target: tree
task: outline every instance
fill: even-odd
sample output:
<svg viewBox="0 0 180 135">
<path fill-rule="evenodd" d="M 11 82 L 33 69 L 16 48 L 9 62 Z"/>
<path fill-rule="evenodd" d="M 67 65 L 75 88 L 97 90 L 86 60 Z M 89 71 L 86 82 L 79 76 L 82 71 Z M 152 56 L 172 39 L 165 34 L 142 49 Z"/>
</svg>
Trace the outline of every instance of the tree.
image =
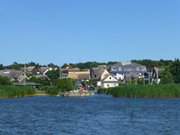
<svg viewBox="0 0 180 135">
<path fill-rule="evenodd" d="M 4 68 L 3 64 L 0 64 L 0 70 L 3 70 Z"/>
<path fill-rule="evenodd" d="M 51 70 L 53 71 L 48 71 L 46 74 L 49 78 L 51 81 L 57 80 L 59 77 L 59 70 Z"/>
<path fill-rule="evenodd" d="M 56 84 L 58 88 L 62 90 L 63 91 L 69 91 L 74 89 L 75 85 L 75 81 L 71 79 L 61 79 L 59 80 L 58 80 Z"/>
<path fill-rule="evenodd" d="M 39 66 L 39 64 L 32 61 L 27 64 L 25 65 L 30 66 Z"/>
<path fill-rule="evenodd" d="M 175 83 L 180 83 L 180 63 L 179 59 L 175 59 L 175 60 L 170 67 L 170 71 L 173 77 Z"/>
<path fill-rule="evenodd" d="M 69 66 L 66 62 L 61 68 L 65 68 Z"/>
<path fill-rule="evenodd" d="M 32 82 L 38 83 L 44 85 L 50 85 L 50 81 L 46 78 L 43 78 L 31 77 L 29 81 Z"/>
<path fill-rule="evenodd" d="M 173 77 L 173 76 L 167 67 L 165 70 L 160 73 L 161 79 L 161 83 L 164 84 L 173 83 L 174 82 Z"/>
<path fill-rule="evenodd" d="M 67 64 L 66 63 L 61 67 L 64 68 L 68 67 L 72 68 L 76 68 L 85 69 L 89 69 L 94 67 L 98 67 L 100 65 L 106 65 L 107 63 L 93 62 L 84 62 L 86 63 L 81 63 L 71 64 L 73 63 Z M 112 63 L 116 63 L 114 62 L 109 62 Z"/>
<path fill-rule="evenodd" d="M 53 68 L 58 67 L 58 66 L 52 63 L 50 63 L 49 62 L 48 67 L 52 67 Z"/>
<path fill-rule="evenodd" d="M 11 85 L 11 82 L 9 78 L 8 77 L 4 77 L 0 76 L 0 85 Z"/>
<path fill-rule="evenodd" d="M 24 64 L 20 64 L 16 62 L 12 63 L 14 64 L 7 66 L 11 69 L 13 69 L 20 70 L 23 66 L 24 68 Z"/>
</svg>

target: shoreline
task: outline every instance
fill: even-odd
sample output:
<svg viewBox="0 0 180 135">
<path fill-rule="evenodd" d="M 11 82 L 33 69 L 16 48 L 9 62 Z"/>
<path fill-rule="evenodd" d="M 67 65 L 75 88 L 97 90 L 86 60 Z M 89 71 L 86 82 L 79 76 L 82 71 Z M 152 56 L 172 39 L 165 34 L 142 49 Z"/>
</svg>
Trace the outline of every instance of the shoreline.
<svg viewBox="0 0 180 135">
<path fill-rule="evenodd" d="M 153 98 L 147 97 L 136 97 L 138 98 L 130 97 L 115 97 L 111 95 L 103 94 L 94 94 L 97 95 L 101 96 L 102 95 L 111 97 L 115 99 L 124 99 L 139 100 L 180 100 L 180 97 L 157 97 Z M 41 94 L 36 94 L 34 95 L 28 95 L 20 97 L 0 97 L 0 100 L 9 99 L 19 99 L 29 97 L 91 97 L 89 96 L 70 96 L 56 95 Z"/>
</svg>

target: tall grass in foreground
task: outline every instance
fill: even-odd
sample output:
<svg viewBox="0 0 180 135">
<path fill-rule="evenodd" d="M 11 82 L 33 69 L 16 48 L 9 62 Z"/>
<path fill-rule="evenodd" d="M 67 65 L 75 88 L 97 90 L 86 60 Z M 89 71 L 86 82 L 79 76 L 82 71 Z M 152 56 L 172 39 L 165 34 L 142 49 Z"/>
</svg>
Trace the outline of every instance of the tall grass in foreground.
<svg viewBox="0 0 180 135">
<path fill-rule="evenodd" d="M 120 97 L 137 98 L 180 98 L 180 85 L 178 84 L 168 84 L 162 85 L 162 84 L 160 85 L 124 85 L 114 88 L 104 89 L 100 89 L 99 88 L 98 93 L 102 93 L 112 95 L 114 97 Z"/>
<path fill-rule="evenodd" d="M 11 98 L 18 97 L 31 96 L 35 94 L 35 90 L 33 90 L 33 88 L 26 86 L 16 86 L 10 85 L 6 86 L 2 85 L 1 87 L 0 85 L 0 98 Z"/>
</svg>

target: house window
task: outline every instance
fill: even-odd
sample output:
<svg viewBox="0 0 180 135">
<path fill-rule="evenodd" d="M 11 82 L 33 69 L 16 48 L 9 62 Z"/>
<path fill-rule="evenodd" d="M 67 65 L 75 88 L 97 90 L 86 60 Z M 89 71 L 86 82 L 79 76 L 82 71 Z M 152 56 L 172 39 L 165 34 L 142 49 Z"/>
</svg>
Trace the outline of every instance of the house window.
<svg viewBox="0 0 180 135">
<path fill-rule="evenodd" d="M 109 77 L 110 80 L 113 78 Z"/>
</svg>

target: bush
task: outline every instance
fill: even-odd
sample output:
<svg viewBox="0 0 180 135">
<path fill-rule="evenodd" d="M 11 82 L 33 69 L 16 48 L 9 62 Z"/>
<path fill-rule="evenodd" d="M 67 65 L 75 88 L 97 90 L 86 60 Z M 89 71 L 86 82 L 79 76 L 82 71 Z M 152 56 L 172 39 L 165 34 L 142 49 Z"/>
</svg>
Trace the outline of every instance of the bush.
<svg viewBox="0 0 180 135">
<path fill-rule="evenodd" d="M 170 69 L 165 69 L 165 70 L 161 72 L 160 77 L 161 75 L 161 84 L 165 84 L 172 83 L 174 82 L 173 77 L 173 76 L 169 70 Z"/>
<path fill-rule="evenodd" d="M 44 85 L 50 85 L 50 81 L 46 78 L 40 78 L 32 77 L 29 81 L 37 83 Z"/>
<path fill-rule="evenodd" d="M 59 79 L 61 80 L 57 80 L 56 84 L 58 88 L 62 90 L 63 91 L 69 91 L 74 89 L 75 85 L 75 81 L 71 79 Z"/>
<path fill-rule="evenodd" d="M 0 76 L 0 85 L 11 85 L 11 82 L 9 78 L 8 77 L 4 77 Z"/>
</svg>

